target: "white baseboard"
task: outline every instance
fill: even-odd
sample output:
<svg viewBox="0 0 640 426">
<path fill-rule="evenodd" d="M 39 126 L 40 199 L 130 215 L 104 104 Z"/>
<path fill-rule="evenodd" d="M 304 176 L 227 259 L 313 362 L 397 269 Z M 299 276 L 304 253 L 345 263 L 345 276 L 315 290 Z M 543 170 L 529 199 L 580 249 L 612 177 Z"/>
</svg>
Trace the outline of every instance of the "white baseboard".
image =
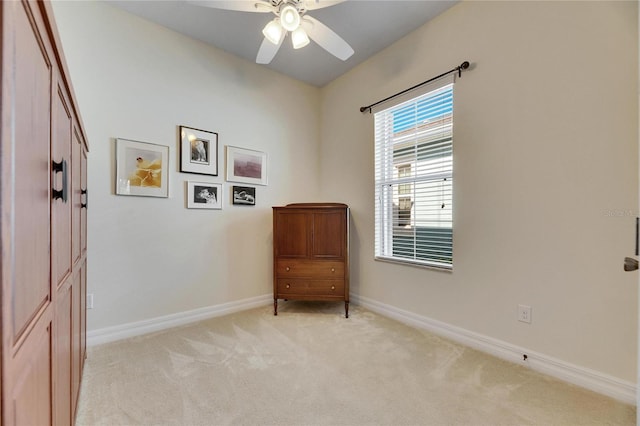
<svg viewBox="0 0 640 426">
<path fill-rule="evenodd" d="M 626 403 L 636 405 L 636 388 L 634 384 L 597 371 L 582 367 L 496 339 L 410 312 L 393 307 L 365 297 L 352 295 L 351 299 L 355 303 L 380 314 L 397 320 L 409 325 L 424 329 L 467 346 L 509 361 L 524 365 L 532 369 L 556 378 L 611 397 Z M 527 361 L 523 359 L 523 354 L 527 354 Z"/>
<path fill-rule="evenodd" d="M 424 329 L 457 342 L 509 361 L 524 365 L 532 369 L 548 375 L 608 396 L 629 404 L 636 405 L 636 389 L 634 384 L 597 371 L 582 367 L 496 339 L 404 310 L 361 296 L 352 295 L 350 301 L 380 314 L 419 328 Z M 216 305 L 126 324 L 94 330 L 87 332 L 87 346 L 93 346 L 162 330 L 203 320 L 270 304 L 274 300 L 271 293 L 262 296 Z M 527 361 L 523 360 L 523 354 L 527 354 Z"/>
<path fill-rule="evenodd" d="M 273 302 L 273 294 L 265 295 L 192 310 L 136 322 L 98 329 L 87 332 L 87 346 L 93 346 L 162 330 L 207 319 L 266 305 Z"/>
</svg>

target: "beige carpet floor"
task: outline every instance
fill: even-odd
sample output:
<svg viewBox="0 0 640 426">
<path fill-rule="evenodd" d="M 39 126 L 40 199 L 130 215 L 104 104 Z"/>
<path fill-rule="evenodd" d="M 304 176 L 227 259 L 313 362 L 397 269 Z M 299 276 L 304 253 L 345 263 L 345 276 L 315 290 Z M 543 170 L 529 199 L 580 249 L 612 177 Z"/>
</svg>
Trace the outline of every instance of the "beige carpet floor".
<svg viewBox="0 0 640 426">
<path fill-rule="evenodd" d="M 522 366 L 504 361 L 354 306 L 349 319 L 344 319 L 343 303 L 291 302 L 280 302 L 279 316 L 273 317 L 271 307 L 263 307 L 161 332 L 90 348 L 82 384 L 77 425 L 590 425 L 635 425 L 635 407 L 537 373 Z"/>
</svg>

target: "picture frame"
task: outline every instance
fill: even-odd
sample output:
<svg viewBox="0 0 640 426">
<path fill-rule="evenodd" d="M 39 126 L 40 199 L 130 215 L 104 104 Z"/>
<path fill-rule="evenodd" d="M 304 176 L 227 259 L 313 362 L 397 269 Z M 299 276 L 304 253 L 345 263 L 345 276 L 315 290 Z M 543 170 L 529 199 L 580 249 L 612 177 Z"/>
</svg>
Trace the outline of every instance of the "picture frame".
<svg viewBox="0 0 640 426">
<path fill-rule="evenodd" d="M 180 172 L 218 176 L 218 133 L 184 126 L 179 126 L 180 132 Z"/>
<path fill-rule="evenodd" d="M 169 147 L 162 145 L 120 138 L 116 138 L 116 195 L 159 197 L 167 198 L 169 196 L 168 179 Z"/>
<path fill-rule="evenodd" d="M 226 146 L 226 177 L 227 181 L 240 183 L 244 183 L 267 186 L 267 154 L 263 152 L 232 146 Z"/>
<path fill-rule="evenodd" d="M 203 182 L 187 181 L 187 209 L 222 209 L 222 184 L 211 183 L 209 182 Z"/>
<path fill-rule="evenodd" d="M 238 186 L 232 186 L 232 201 L 233 205 L 242 205 L 255 206 L 256 196 L 256 187 Z"/>
</svg>

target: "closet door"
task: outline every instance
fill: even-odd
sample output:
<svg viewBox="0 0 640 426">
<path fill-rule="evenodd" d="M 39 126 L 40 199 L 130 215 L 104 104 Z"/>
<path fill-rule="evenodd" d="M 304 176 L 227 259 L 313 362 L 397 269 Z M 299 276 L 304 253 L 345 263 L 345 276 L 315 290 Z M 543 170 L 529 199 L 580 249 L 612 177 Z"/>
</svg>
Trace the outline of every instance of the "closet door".
<svg viewBox="0 0 640 426">
<path fill-rule="evenodd" d="M 51 268 L 50 219 L 51 198 L 50 150 L 51 111 L 53 87 L 53 57 L 43 21 L 36 4 L 24 2 L 2 2 L 2 155 L 0 159 L 0 171 L 3 183 L 1 190 L 2 226 L 2 397 L 3 425 L 23 424 L 46 425 L 52 423 L 52 398 L 53 310 L 52 302 L 54 287 L 50 279 Z"/>
<path fill-rule="evenodd" d="M 71 149 L 72 117 L 62 81 L 56 78 L 54 87 L 52 111 L 53 115 L 51 154 L 53 163 L 51 212 L 52 274 L 55 283 L 54 346 L 54 416 L 56 425 L 71 425 L 72 413 L 72 367 L 73 349 L 72 341 L 73 333 L 73 306 L 75 289 L 71 275 L 72 265 L 72 199 L 72 172 Z"/>
<path fill-rule="evenodd" d="M 83 144 L 76 126 L 74 125 L 72 139 L 72 162 L 73 166 L 72 181 L 72 244 L 73 272 L 71 314 L 71 371 L 70 402 L 72 418 L 75 418 L 75 414 L 82 370 L 84 353 L 82 346 L 84 340 L 82 336 L 83 331 L 84 307 L 83 297 L 86 297 L 84 290 L 82 239 L 84 234 L 82 220 L 83 210 L 82 171 L 83 161 L 86 157 L 83 152 Z"/>
<path fill-rule="evenodd" d="M 52 274 L 57 289 L 61 289 L 71 273 L 72 263 L 72 214 L 73 196 L 72 191 L 73 183 L 71 154 L 72 148 L 72 118 L 69 101 L 66 95 L 63 82 L 59 78 L 55 79 L 52 110 L 53 117 L 51 151 L 52 165 L 52 187 L 51 218 L 52 224 L 51 233 L 52 249 L 51 253 L 53 270 Z M 59 77 L 56 72 L 55 77 Z"/>
<path fill-rule="evenodd" d="M 82 237 L 83 233 L 82 226 L 82 206 L 84 195 L 82 191 L 84 187 L 82 185 L 82 159 L 87 157 L 83 155 L 83 148 L 82 143 L 75 127 L 73 131 L 72 152 L 72 231 L 72 256 L 74 265 L 79 261 L 82 254 Z"/>
<path fill-rule="evenodd" d="M 80 341 L 79 345 L 80 351 L 79 373 L 82 373 L 86 356 L 86 310 L 87 288 L 87 262 L 86 258 L 87 250 L 87 213 L 89 201 L 89 196 L 87 184 L 87 153 L 86 144 L 78 137 L 78 141 L 81 146 L 80 167 L 81 177 L 80 181 L 81 189 L 80 220 L 80 250 L 81 262 L 78 268 L 81 270 L 80 277 L 79 299 L 80 307 L 79 323 Z"/>
<path fill-rule="evenodd" d="M 83 272 L 82 268 L 78 267 L 74 269 L 74 273 L 72 291 L 71 320 L 72 327 L 71 332 L 71 376 L 70 399 L 72 418 L 75 418 L 75 409 L 77 405 L 77 400 L 79 393 L 81 375 L 81 368 L 82 364 L 81 359 L 82 354 L 81 347 L 81 310 L 83 305 L 81 302 L 83 281 L 82 276 Z"/>
</svg>

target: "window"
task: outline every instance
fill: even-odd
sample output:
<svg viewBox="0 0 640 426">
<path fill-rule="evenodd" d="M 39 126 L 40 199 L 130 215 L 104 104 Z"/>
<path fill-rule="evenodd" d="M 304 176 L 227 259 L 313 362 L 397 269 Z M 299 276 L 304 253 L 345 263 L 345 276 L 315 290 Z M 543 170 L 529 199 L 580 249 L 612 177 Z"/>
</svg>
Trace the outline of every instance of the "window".
<svg viewBox="0 0 640 426">
<path fill-rule="evenodd" d="M 375 114 L 375 194 L 376 198 L 375 215 L 376 236 L 375 247 L 376 258 L 450 269 L 452 265 L 452 194 L 453 172 L 452 150 L 453 110 L 453 84 L 448 84 L 435 90 Z"/>
</svg>

